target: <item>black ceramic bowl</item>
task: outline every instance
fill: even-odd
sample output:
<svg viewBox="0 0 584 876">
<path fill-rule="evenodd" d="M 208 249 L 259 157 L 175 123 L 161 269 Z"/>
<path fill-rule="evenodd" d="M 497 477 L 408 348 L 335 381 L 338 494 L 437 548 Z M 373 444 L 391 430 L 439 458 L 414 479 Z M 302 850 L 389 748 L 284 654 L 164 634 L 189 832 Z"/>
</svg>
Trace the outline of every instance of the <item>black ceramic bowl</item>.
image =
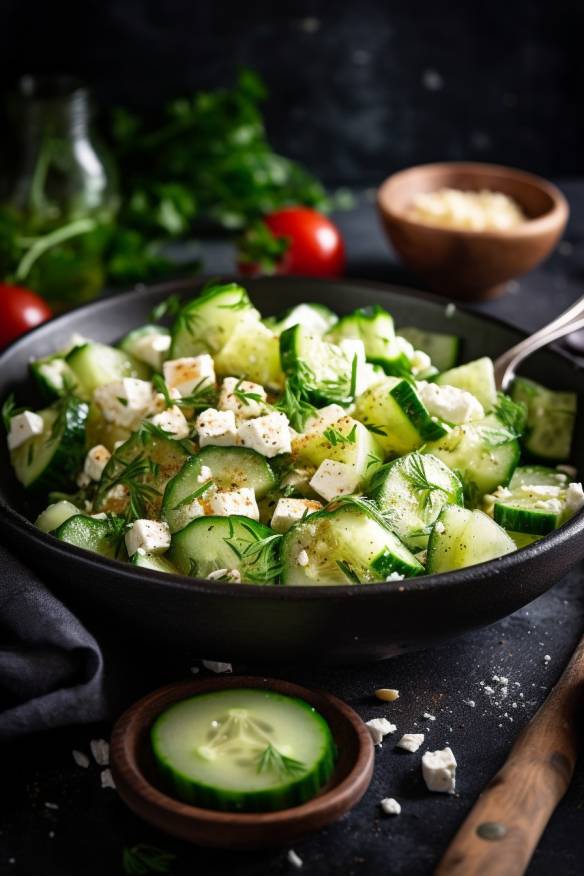
<svg viewBox="0 0 584 876">
<path fill-rule="evenodd" d="M 423 647 L 507 615 L 541 594 L 584 557 L 584 513 L 537 543 L 502 558 L 453 573 L 416 578 L 409 581 L 358 586 L 316 587 L 276 587 L 215 583 L 155 573 L 93 555 L 60 542 L 36 529 L 29 520 L 38 509 L 12 476 L 3 440 L 0 485 L 1 530 L 9 544 L 27 558 L 27 562 L 49 575 L 61 594 L 76 607 L 107 618 L 112 629 L 127 637 L 129 630 L 156 641 L 192 649 L 193 654 L 224 660 L 287 662 L 322 661 L 351 663 L 388 657 L 412 649 Z M 457 333 L 463 338 L 465 360 L 486 354 L 496 357 L 520 339 L 522 333 L 502 323 L 457 309 L 449 316 L 442 300 L 406 289 L 349 281 L 332 282 L 275 278 L 245 282 L 252 298 L 262 312 L 270 315 L 303 300 L 321 301 L 341 314 L 366 304 L 380 304 L 392 312 L 398 324 Z M 196 292 L 196 285 L 182 282 L 139 291 L 94 303 L 50 322 L 13 344 L 0 358 L 0 400 L 13 390 L 19 401 L 35 403 L 35 393 L 26 371 L 29 359 L 50 353 L 65 343 L 74 331 L 110 343 L 146 320 L 154 305 L 175 290 L 187 296 Z M 542 351 L 529 360 L 525 373 L 552 387 L 578 390 L 582 379 L 571 361 L 555 351 Z M 574 464 L 584 471 L 583 421 L 578 422 Z"/>
</svg>

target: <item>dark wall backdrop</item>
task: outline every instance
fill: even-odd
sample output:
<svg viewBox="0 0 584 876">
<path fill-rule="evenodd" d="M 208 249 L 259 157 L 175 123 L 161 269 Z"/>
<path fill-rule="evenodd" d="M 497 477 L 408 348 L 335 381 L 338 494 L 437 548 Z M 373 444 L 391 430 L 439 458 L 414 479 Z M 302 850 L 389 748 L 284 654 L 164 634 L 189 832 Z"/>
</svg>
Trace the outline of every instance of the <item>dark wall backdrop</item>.
<svg viewBox="0 0 584 876">
<path fill-rule="evenodd" d="M 582 0 L 525 0 L 388 2 L 383 0 L 338 0 L 306 2 L 197 2 L 190 0 L 78 0 L 74 3 L 43 0 L 0 0 L 1 68 L 4 84 L 18 73 L 45 71 L 78 73 L 92 84 L 101 102 L 155 108 L 166 99 L 195 89 L 232 82 L 237 65 L 251 65 L 263 75 L 271 91 L 265 114 L 271 138 L 279 149 L 301 160 L 330 183 L 370 183 L 396 168 L 421 161 L 464 158 L 508 163 L 557 177 L 584 172 L 584 51 L 581 34 Z"/>
</svg>

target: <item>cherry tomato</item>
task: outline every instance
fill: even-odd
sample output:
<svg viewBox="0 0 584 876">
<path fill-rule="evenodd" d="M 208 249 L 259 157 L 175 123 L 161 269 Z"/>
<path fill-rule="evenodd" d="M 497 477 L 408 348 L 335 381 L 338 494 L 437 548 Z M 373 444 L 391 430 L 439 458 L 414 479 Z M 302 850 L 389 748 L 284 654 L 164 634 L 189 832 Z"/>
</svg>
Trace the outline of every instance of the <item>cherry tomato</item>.
<svg viewBox="0 0 584 876">
<path fill-rule="evenodd" d="M 288 248 L 275 267 L 275 273 L 335 278 L 342 275 L 345 267 L 345 247 L 339 230 L 331 220 L 314 209 L 303 207 L 288 207 L 274 212 L 264 217 L 263 221 L 274 236 L 288 239 Z M 260 269 L 259 265 L 248 262 L 239 261 L 240 270 L 246 274 L 255 273 Z"/>
<path fill-rule="evenodd" d="M 53 314 L 47 303 L 39 296 L 30 290 L 23 287 L 13 286 L 0 283 L 0 348 L 4 347 L 11 341 L 30 329 L 48 320 Z"/>
</svg>

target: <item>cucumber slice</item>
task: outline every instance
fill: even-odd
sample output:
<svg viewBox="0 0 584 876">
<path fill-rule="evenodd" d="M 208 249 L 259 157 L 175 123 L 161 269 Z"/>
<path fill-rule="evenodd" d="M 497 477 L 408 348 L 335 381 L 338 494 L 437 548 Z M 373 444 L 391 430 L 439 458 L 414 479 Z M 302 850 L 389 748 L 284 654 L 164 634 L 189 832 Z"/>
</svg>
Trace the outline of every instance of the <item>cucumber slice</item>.
<svg viewBox="0 0 584 876">
<path fill-rule="evenodd" d="M 432 525 L 445 504 L 463 505 L 463 488 L 460 479 L 439 459 L 429 454 L 424 456 L 415 451 L 385 466 L 373 477 L 370 488 L 372 497 L 376 500 L 390 526 L 412 551 L 426 549 Z"/>
<path fill-rule="evenodd" d="M 286 585 L 320 585 L 361 584 L 384 581 L 394 573 L 408 577 L 424 573 L 423 567 L 408 549 L 363 500 L 348 499 L 343 502 L 336 502 L 334 509 L 314 513 L 288 530 L 282 544 L 282 583 Z"/>
<path fill-rule="evenodd" d="M 311 432 L 295 438 L 292 443 L 292 457 L 299 463 L 317 467 L 327 458 L 351 465 L 362 482 L 370 477 L 383 462 L 383 450 L 375 437 L 363 424 L 349 416 L 344 416 L 322 432 Z"/>
<path fill-rule="evenodd" d="M 334 768 L 336 755 L 335 745 L 329 726 L 319 713 L 305 701 L 271 691 L 249 688 L 235 688 L 200 695 L 184 700 L 165 710 L 155 721 L 151 731 L 151 740 L 155 761 L 171 791 L 187 803 L 218 810 L 248 812 L 276 811 L 301 804 L 315 796 L 329 779 Z"/>
<path fill-rule="evenodd" d="M 69 518 L 80 514 L 80 510 L 72 503 L 66 500 L 62 500 L 48 506 L 45 510 L 40 513 L 34 524 L 42 531 L 47 533 L 56 529 Z"/>
<path fill-rule="evenodd" d="M 399 328 L 399 335 L 407 340 L 414 348 L 424 351 L 430 358 L 434 366 L 441 372 L 455 367 L 459 358 L 461 343 L 460 338 L 454 335 L 426 331 L 413 327 L 407 327 Z"/>
<path fill-rule="evenodd" d="M 535 535 L 526 533 L 508 531 L 508 534 L 512 539 L 517 549 L 525 547 L 541 539 L 542 536 Z"/>
<path fill-rule="evenodd" d="M 493 363 L 487 356 L 458 367 L 450 369 L 440 374 L 435 378 L 435 382 L 440 385 L 450 385 L 468 391 L 480 401 L 485 411 L 489 411 L 496 405 L 497 397 Z"/>
<path fill-rule="evenodd" d="M 49 402 L 64 395 L 66 391 L 77 389 L 77 378 L 62 355 L 55 355 L 32 361 L 29 366 L 32 374 L 41 392 L 42 397 Z"/>
<path fill-rule="evenodd" d="M 295 325 L 300 325 L 307 329 L 310 333 L 322 336 L 327 331 L 337 322 L 338 318 L 327 306 L 317 303 L 301 303 L 286 311 L 278 317 L 269 317 L 264 320 L 264 324 L 276 334 L 280 335 L 285 330 Z"/>
<path fill-rule="evenodd" d="M 302 388 L 304 394 L 314 405 L 325 405 L 329 403 L 348 404 L 355 398 L 357 361 L 339 347 L 325 341 L 302 326 L 296 325 L 284 331 L 280 337 L 280 354 L 283 371 L 292 383 Z"/>
<path fill-rule="evenodd" d="M 406 380 L 393 377 L 389 377 L 369 388 L 357 401 L 355 415 L 375 436 L 386 455 L 397 456 L 408 453 L 418 448 L 426 441 L 436 440 L 448 435 L 449 429 L 446 425 L 432 418 L 420 398 L 414 386 Z"/>
<path fill-rule="evenodd" d="M 566 491 L 569 481 L 568 477 L 561 472 L 541 466 L 527 466 L 517 468 L 506 492 L 501 498 L 496 492 L 493 513 L 494 520 L 505 528 L 514 532 L 535 535 L 544 535 L 558 528 L 569 517 L 566 500 Z"/>
<path fill-rule="evenodd" d="M 516 378 L 511 389 L 511 395 L 514 401 L 524 403 L 527 407 L 527 427 L 524 443 L 525 448 L 533 457 L 560 461 L 569 460 L 577 410 L 577 394 L 572 392 L 558 392 L 550 390 L 535 382 L 524 378 Z"/>
<path fill-rule="evenodd" d="M 89 412 L 86 424 L 86 447 L 88 450 L 96 445 L 101 444 L 107 447 L 111 453 L 118 442 L 125 442 L 131 436 L 132 431 L 114 422 L 107 421 L 103 416 L 101 410 L 94 402 L 89 404 Z"/>
<path fill-rule="evenodd" d="M 478 505 L 483 495 L 494 491 L 499 486 L 507 486 L 519 460 L 520 452 L 519 443 L 515 436 L 495 414 L 490 414 L 484 419 L 456 426 L 442 440 L 427 444 L 421 452 L 436 456 L 458 475 L 463 482 L 467 504 L 474 506 Z"/>
<path fill-rule="evenodd" d="M 168 346 L 163 350 L 157 352 L 149 345 L 148 341 L 154 336 L 169 338 L 170 333 L 168 329 L 159 325 L 147 324 L 131 331 L 116 345 L 123 351 L 157 371 L 161 371 L 163 362 L 166 357 L 168 350 Z M 166 345 L 170 342 L 166 340 Z"/>
<path fill-rule="evenodd" d="M 240 322 L 233 330 L 230 337 L 215 358 L 215 366 L 218 376 L 236 376 L 244 378 L 279 391 L 284 385 L 284 375 L 281 368 L 279 339 L 277 335 L 260 322 L 252 322 L 248 320 Z"/>
<path fill-rule="evenodd" d="M 206 480 L 211 480 L 219 490 L 237 490 L 243 487 L 249 487 L 255 490 L 256 499 L 260 499 L 276 486 L 277 480 L 270 466 L 264 457 L 251 449 L 240 447 L 223 447 L 209 446 L 204 448 L 196 455 L 187 460 L 179 472 L 167 483 L 162 504 L 162 517 L 169 525 L 172 532 L 178 531 L 189 522 L 188 505 L 195 498 L 193 494 L 198 493 Z M 199 479 L 204 466 L 210 471 L 210 476 Z"/>
<path fill-rule="evenodd" d="M 82 466 L 85 450 L 85 425 L 88 413 L 88 405 L 73 397 L 65 397 L 39 413 L 44 422 L 43 433 L 28 440 L 9 455 L 17 478 L 25 487 L 41 491 L 66 490 L 74 485 L 76 475 Z"/>
<path fill-rule="evenodd" d="M 179 313 L 172 329 L 172 342 L 169 358 L 173 359 L 194 356 L 204 353 L 216 354 L 226 343 L 237 326 L 243 322 L 251 324 L 259 321 L 260 315 L 252 305 L 244 288 L 235 283 L 215 285 L 205 290 L 196 298 L 188 302 Z"/>
<path fill-rule="evenodd" d="M 411 364 L 409 358 L 395 341 L 395 333 L 393 319 L 390 314 L 378 305 L 358 309 L 351 314 L 342 318 L 327 332 L 325 339 L 336 344 L 341 340 L 347 338 L 359 339 L 363 342 L 367 360 L 382 367 L 387 374 L 394 375 L 411 375 Z"/>
<path fill-rule="evenodd" d="M 487 515 L 481 511 L 462 508 L 457 506 L 447 505 L 442 510 L 433 528 L 428 544 L 427 569 L 429 573 L 447 572 L 492 560 L 515 550 L 515 544 L 509 535 Z"/>
<path fill-rule="evenodd" d="M 179 575 L 178 569 L 164 556 L 149 554 L 143 554 L 138 551 L 133 554 L 130 560 L 132 564 L 141 568 L 145 568 L 153 571 Z"/>
<path fill-rule="evenodd" d="M 83 399 L 91 400 L 95 389 L 100 386 L 125 377 L 143 379 L 149 379 L 151 371 L 144 363 L 139 362 L 127 353 L 123 351 L 107 345 L 95 342 L 89 342 L 73 349 L 68 355 L 66 360 L 76 379 L 76 391 Z"/>
<path fill-rule="evenodd" d="M 565 473 L 553 468 L 537 465 L 517 466 L 509 484 L 509 489 L 513 491 L 520 488 L 524 485 L 534 485 L 568 487 L 569 479 Z"/>
<path fill-rule="evenodd" d="M 229 517 L 206 516 L 195 519 L 173 535 L 167 557 L 183 574 L 199 578 L 207 578 L 209 574 L 220 569 L 239 571 L 242 582 L 266 584 L 273 583 L 279 573 L 278 549 L 281 536 L 269 528 L 246 517 L 233 515 Z"/>
<path fill-rule="evenodd" d="M 163 432 L 144 423 L 141 428 L 127 441 L 113 453 L 102 474 L 94 501 L 94 510 L 98 512 L 107 511 L 122 514 L 130 510 L 134 518 L 159 519 L 164 489 L 167 483 L 180 470 L 191 451 L 187 443 L 168 438 Z"/>
<path fill-rule="evenodd" d="M 124 541 L 125 522 L 121 518 L 109 517 L 105 519 L 96 519 L 86 515 L 79 514 L 69 518 L 58 527 L 52 534 L 60 540 L 108 558 L 126 560 L 127 556 Z"/>
</svg>

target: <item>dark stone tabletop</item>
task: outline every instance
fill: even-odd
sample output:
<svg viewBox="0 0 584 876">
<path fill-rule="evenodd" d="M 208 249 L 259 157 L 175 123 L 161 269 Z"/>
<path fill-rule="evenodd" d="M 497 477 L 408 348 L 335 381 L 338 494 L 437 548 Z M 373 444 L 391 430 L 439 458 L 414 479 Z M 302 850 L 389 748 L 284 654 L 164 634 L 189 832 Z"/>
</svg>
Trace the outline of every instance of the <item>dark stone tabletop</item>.
<svg viewBox="0 0 584 876">
<path fill-rule="evenodd" d="M 423 876 L 432 872 L 447 844 L 485 784 L 503 762 L 515 737 L 538 707 L 561 672 L 584 627 L 581 571 L 577 570 L 534 603 L 492 626 L 469 634 L 438 648 L 359 668 L 302 667 L 278 673 L 299 682 L 324 688 L 342 697 L 365 718 L 387 715 L 397 726 L 397 732 L 424 732 L 432 749 L 450 744 L 459 763 L 456 796 L 427 793 L 421 777 L 420 755 L 396 751 L 391 740 L 376 752 L 376 768 L 370 789 L 358 806 L 338 823 L 294 845 L 306 874 L 342 874 L 346 876 Z M 160 834 L 131 815 L 112 790 L 101 788 L 99 767 L 80 768 L 73 762 L 72 749 L 88 753 L 90 739 L 108 736 L 110 726 L 75 726 L 4 746 L 0 791 L 0 874 L 41 876 L 114 876 L 122 873 L 122 848 L 148 842 L 177 855 L 171 871 L 174 875 L 255 876 L 295 872 L 287 857 L 288 848 L 264 852 L 221 852 L 192 847 Z M 530 330 L 538 327 L 580 295 L 584 276 L 584 183 L 570 183 L 563 186 L 572 206 L 572 218 L 565 239 L 546 265 L 512 285 L 506 297 L 477 307 Z M 584 871 L 584 762 L 578 766 L 571 787 L 552 818 L 529 867 L 529 876 L 580 876 Z M 411 285 L 415 282 L 396 264 L 379 230 L 371 192 L 361 193 L 357 208 L 337 217 L 347 239 L 350 276 Z M 191 662 L 186 655 L 160 652 L 155 643 L 144 642 L 142 650 L 116 641 L 108 645 L 110 662 L 120 670 L 120 702 L 123 706 L 157 685 L 188 676 Z M 208 273 L 232 272 L 231 248 L 221 240 L 202 243 Z M 386 796 L 396 797 L 402 805 L 402 814 L 391 818 L 380 813 L 379 800 Z M 400 700 L 390 704 L 378 703 L 371 693 L 380 686 L 399 688 Z M 273 673 L 268 658 L 264 666 L 234 668 Z"/>
</svg>

